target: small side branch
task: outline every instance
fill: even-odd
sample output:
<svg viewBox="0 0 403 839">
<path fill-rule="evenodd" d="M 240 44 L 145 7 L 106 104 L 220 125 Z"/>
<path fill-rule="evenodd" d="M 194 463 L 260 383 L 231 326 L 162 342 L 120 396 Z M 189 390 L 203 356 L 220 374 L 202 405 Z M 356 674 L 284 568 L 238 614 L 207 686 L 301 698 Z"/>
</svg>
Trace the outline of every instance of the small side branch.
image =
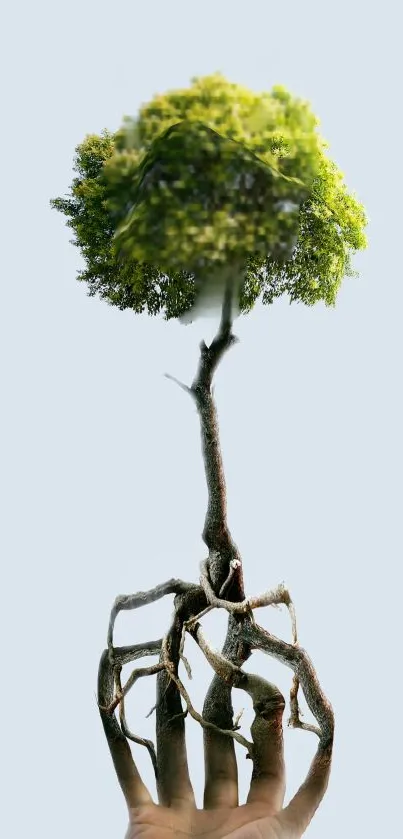
<svg viewBox="0 0 403 839">
<path fill-rule="evenodd" d="M 193 397 L 194 397 L 194 395 L 192 389 L 172 375 L 165 372 L 164 376 L 168 379 L 174 382 L 182 389 L 186 392 Z"/>
<path fill-rule="evenodd" d="M 156 753 L 154 745 L 152 741 L 135 735 L 129 728 L 126 721 L 124 699 L 120 676 L 121 671 L 121 667 L 115 669 L 115 683 L 117 692 L 121 695 L 121 698 L 119 708 L 119 716 L 121 729 L 124 735 L 133 742 L 146 748 L 150 756 L 154 770 L 155 778 L 158 779 L 158 774 Z"/>
<path fill-rule="evenodd" d="M 317 726 L 302 722 L 300 718 L 302 713 L 299 707 L 298 697 L 299 683 L 298 677 L 294 675 L 292 685 L 290 692 L 290 706 L 291 714 L 288 723 L 290 727 L 303 729 L 315 733 L 320 737 L 321 733 Z"/>
<path fill-rule="evenodd" d="M 106 711 L 109 715 L 113 713 L 129 691 L 140 678 L 152 675 L 155 675 L 165 668 L 162 664 L 158 663 L 149 667 L 138 668 L 134 669 L 123 687 L 116 690 L 114 698 L 107 707 L 103 707 L 102 710 Z M 114 668 L 115 682 L 116 684 L 116 673 L 120 668 Z"/>
</svg>

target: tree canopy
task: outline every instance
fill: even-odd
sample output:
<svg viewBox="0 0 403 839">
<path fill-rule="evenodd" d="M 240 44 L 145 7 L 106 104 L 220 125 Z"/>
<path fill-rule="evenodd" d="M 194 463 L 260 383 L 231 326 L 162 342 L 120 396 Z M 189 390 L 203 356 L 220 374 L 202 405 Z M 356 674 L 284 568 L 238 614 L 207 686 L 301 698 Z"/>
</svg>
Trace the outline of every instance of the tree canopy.
<svg viewBox="0 0 403 839">
<path fill-rule="evenodd" d="M 286 292 L 291 300 L 311 305 L 320 300 L 333 306 L 343 277 L 352 275 L 351 256 L 366 246 L 364 209 L 353 194 L 348 192 L 339 168 L 326 156 L 327 144 L 318 132 L 318 121 L 308 104 L 278 86 L 265 93 L 254 93 L 217 75 L 194 79 L 188 89 L 169 92 L 142 106 L 137 117 L 125 119 L 121 128 L 114 134 L 106 130 L 100 135 L 88 135 L 76 149 L 75 174 L 68 197 L 53 199 L 52 205 L 66 215 L 86 264 L 77 277 L 88 284 L 89 295 L 97 295 L 122 309 L 131 308 L 136 312 L 163 313 L 165 319 L 184 316 L 194 305 L 200 277 L 240 269 L 238 305 L 242 313 L 250 311 L 259 296 L 267 304 Z"/>
</svg>

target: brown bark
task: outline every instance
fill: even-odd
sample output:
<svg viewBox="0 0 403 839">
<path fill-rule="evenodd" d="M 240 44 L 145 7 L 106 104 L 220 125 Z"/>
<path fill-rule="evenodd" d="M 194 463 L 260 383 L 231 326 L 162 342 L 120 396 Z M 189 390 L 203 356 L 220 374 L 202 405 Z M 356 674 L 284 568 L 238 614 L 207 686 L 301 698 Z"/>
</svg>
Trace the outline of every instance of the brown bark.
<svg viewBox="0 0 403 839">
<path fill-rule="evenodd" d="M 227 519 L 225 478 L 219 442 L 217 414 L 211 390 L 214 373 L 224 354 L 237 340 L 232 331 L 230 285 L 226 291 L 219 331 L 210 346 L 202 342 L 198 370 L 191 387 L 176 382 L 195 400 L 200 420 L 202 450 L 208 491 L 208 504 L 202 536 L 208 550 L 208 556 L 201 566 L 200 585 L 172 579 L 149 591 L 116 598 L 111 614 L 108 631 L 108 648 L 101 658 L 98 687 L 100 713 L 118 777 L 127 801 L 134 800 L 134 787 L 138 800 L 142 793 L 141 782 L 132 758 L 127 737 L 147 747 L 154 764 L 160 803 L 171 806 L 178 786 L 184 803 L 195 802 L 188 772 L 185 739 L 185 717 L 188 712 L 204 727 L 207 790 L 209 777 L 214 785 L 224 765 L 229 779 L 236 781 L 234 739 L 244 744 L 254 763 L 252 780 L 257 783 L 266 759 L 268 725 L 276 727 L 279 753 L 281 741 L 281 719 L 284 701 L 276 688 L 259 677 L 245 673 L 241 668 L 254 649 L 260 649 L 284 663 L 294 674 L 291 696 L 291 724 L 315 732 L 319 737 L 319 746 L 306 781 L 286 810 L 295 818 L 295 801 L 303 799 L 314 811 L 326 787 L 330 764 L 334 730 L 333 712 L 320 686 L 312 663 L 304 650 L 298 646 L 294 608 L 288 591 L 282 586 L 258 596 L 245 599 L 241 556 L 229 530 Z M 174 617 L 164 640 L 130 648 L 113 648 L 113 630 L 116 617 L 122 609 L 135 609 L 168 594 L 174 594 Z M 124 714 L 124 697 L 138 677 L 157 672 L 156 732 L 157 736 L 156 756 L 153 745 L 129 731 Z M 202 649 L 215 673 L 207 693 L 202 714 L 196 711 L 177 672 L 186 632 L 190 633 Z M 255 623 L 252 609 L 279 603 L 286 604 L 292 620 L 292 645 L 276 638 Z M 227 634 L 221 655 L 212 651 L 203 636 L 198 619 L 211 608 L 224 608 L 229 612 Z M 231 692 L 233 685 L 250 693 L 256 715 L 252 730 L 252 743 L 237 734 L 234 724 Z M 122 663 L 143 654 L 159 654 L 159 664 L 134 672 L 124 687 L 119 683 Z M 318 727 L 300 723 L 297 694 L 300 684 L 309 707 L 318 722 Z M 283 776 L 279 757 L 279 797 L 282 793 Z M 120 727 L 114 715 L 116 706 L 120 706 Z M 274 713 L 273 701 L 277 702 L 278 712 Z"/>
</svg>

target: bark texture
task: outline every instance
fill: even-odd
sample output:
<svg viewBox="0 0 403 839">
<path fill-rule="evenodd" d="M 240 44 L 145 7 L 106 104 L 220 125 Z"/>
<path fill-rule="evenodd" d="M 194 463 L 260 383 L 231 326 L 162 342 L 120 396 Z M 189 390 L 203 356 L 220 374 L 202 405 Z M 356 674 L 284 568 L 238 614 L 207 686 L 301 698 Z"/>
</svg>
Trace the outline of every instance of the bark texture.
<svg viewBox="0 0 403 839">
<path fill-rule="evenodd" d="M 190 713 L 204 728 L 207 791 L 205 801 L 209 799 L 208 778 L 215 784 L 222 765 L 226 767 L 228 777 L 236 781 L 235 739 L 244 745 L 253 763 L 253 781 L 258 782 L 261 763 L 267 755 L 268 720 L 279 743 L 282 737 L 281 720 L 285 702 L 277 688 L 261 678 L 243 671 L 242 666 L 256 648 L 280 661 L 293 671 L 290 724 L 316 733 L 319 738 L 318 749 L 310 771 L 312 777 L 323 774 L 324 761 L 330 765 L 334 726 L 333 711 L 321 688 L 311 661 L 298 642 L 294 609 L 289 592 L 282 586 L 254 597 L 245 598 L 242 559 L 228 527 L 225 477 L 219 441 L 217 413 L 212 393 L 213 376 L 224 354 L 237 340 L 232 331 L 231 304 L 231 285 L 227 284 L 220 325 L 216 336 L 209 347 L 201 343 L 198 369 L 191 387 L 173 379 L 195 401 L 200 421 L 202 451 L 208 491 L 208 504 L 202 535 L 208 555 L 201 565 L 199 584 L 172 579 L 149 591 L 116 597 L 111 613 L 107 637 L 108 647 L 102 655 L 99 669 L 98 698 L 102 722 L 122 790 L 129 802 L 133 785 L 142 790 L 128 743 L 129 739 L 147 747 L 154 766 L 160 803 L 170 806 L 175 798 L 175 788 L 180 787 L 183 803 L 195 802 L 188 772 L 185 739 L 185 716 Z M 174 594 L 174 613 L 171 625 L 164 639 L 124 648 L 115 648 L 113 644 L 114 623 L 121 610 L 138 608 L 169 594 Z M 157 673 L 156 723 L 156 752 L 152 743 L 132 733 L 128 727 L 124 711 L 124 697 L 139 677 Z M 191 635 L 208 660 L 214 672 L 201 715 L 193 706 L 189 695 L 178 674 L 180 658 L 188 666 L 183 654 L 186 633 Z M 256 623 L 253 610 L 264 606 L 283 603 L 289 609 L 292 626 L 292 643 L 288 643 L 270 634 Z M 225 608 L 228 612 L 228 629 L 222 653 L 214 652 L 204 637 L 200 621 L 203 615 L 212 608 Z M 231 697 L 232 687 L 244 690 L 251 696 L 255 713 L 251 742 L 242 737 L 234 720 Z M 134 670 L 125 686 L 121 686 L 120 675 L 123 664 L 147 654 L 159 656 L 159 663 Z M 318 725 L 303 724 L 300 719 L 298 703 L 299 685 Z M 118 707 L 120 716 L 120 725 L 114 713 Z"/>
</svg>

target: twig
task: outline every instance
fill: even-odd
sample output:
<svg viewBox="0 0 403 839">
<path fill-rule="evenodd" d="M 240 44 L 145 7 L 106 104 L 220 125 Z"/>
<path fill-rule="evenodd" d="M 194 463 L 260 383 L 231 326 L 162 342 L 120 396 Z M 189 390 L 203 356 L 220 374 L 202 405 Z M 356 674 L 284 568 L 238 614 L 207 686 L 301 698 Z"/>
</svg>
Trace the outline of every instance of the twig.
<svg viewBox="0 0 403 839">
<path fill-rule="evenodd" d="M 319 728 L 311 724 L 305 723 L 300 719 L 302 712 L 299 707 L 298 698 L 299 680 L 294 674 L 292 685 L 290 692 L 290 708 L 291 712 L 288 724 L 290 727 L 297 728 L 309 731 L 321 736 L 321 732 Z"/>
<path fill-rule="evenodd" d="M 179 653 L 180 657 L 182 657 L 185 643 L 186 631 L 190 632 L 197 622 L 208 613 L 213 610 L 214 607 L 210 605 L 199 613 L 188 620 L 184 621 L 183 623 Z"/>
<path fill-rule="evenodd" d="M 156 779 L 158 778 L 157 761 L 155 749 L 154 745 L 152 741 L 138 736 L 131 732 L 127 724 L 125 714 L 124 697 L 121 683 L 120 674 L 121 668 L 116 668 L 115 675 L 115 680 L 117 691 L 121 694 L 121 698 L 119 706 L 119 715 L 121 728 L 124 735 L 129 739 L 137 744 L 144 746 L 149 753 L 153 766 Z"/>
<path fill-rule="evenodd" d="M 117 691 L 114 700 L 106 707 L 102 707 L 102 710 L 111 715 L 118 706 L 122 699 L 126 696 L 128 692 L 138 679 L 147 676 L 154 675 L 164 669 L 164 665 L 159 663 L 149 667 L 137 668 L 131 674 L 122 689 L 122 690 Z"/>
<path fill-rule="evenodd" d="M 193 393 L 192 389 L 185 384 L 183 383 L 175 377 L 168 373 L 165 373 L 164 376 L 168 379 L 174 382 L 182 389 L 193 397 L 194 397 L 194 393 Z"/>
<path fill-rule="evenodd" d="M 192 679 L 192 672 L 191 667 L 187 658 L 186 658 L 182 652 L 180 654 L 180 658 L 184 664 L 187 675 L 190 680 Z"/>
</svg>

